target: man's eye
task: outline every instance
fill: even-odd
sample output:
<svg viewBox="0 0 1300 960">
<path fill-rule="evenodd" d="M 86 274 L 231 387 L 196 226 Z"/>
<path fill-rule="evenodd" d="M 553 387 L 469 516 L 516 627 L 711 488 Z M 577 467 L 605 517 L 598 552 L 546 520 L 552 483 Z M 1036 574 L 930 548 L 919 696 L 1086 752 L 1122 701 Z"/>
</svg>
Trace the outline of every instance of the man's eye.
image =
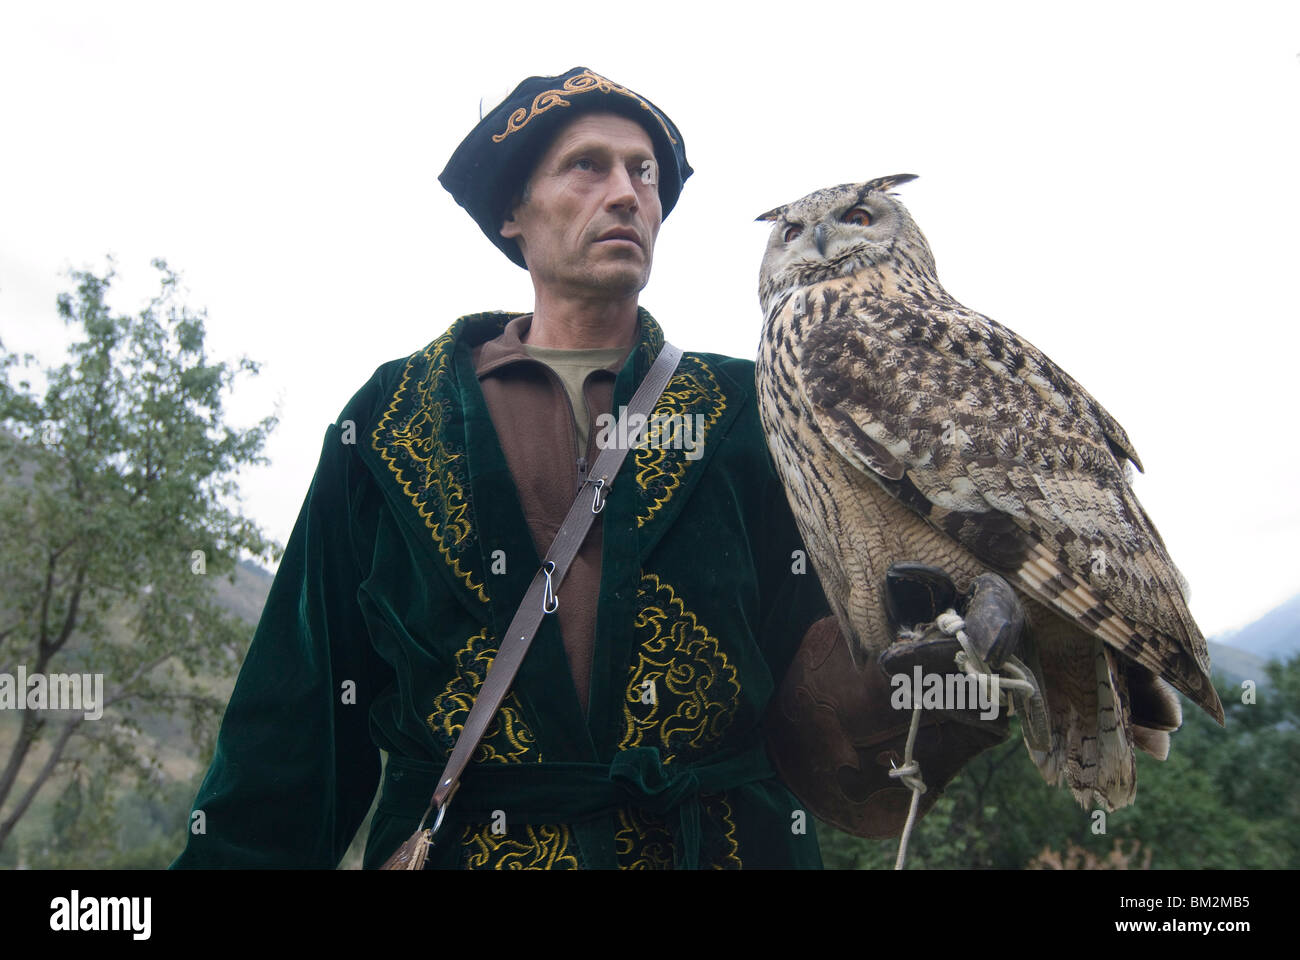
<svg viewBox="0 0 1300 960">
<path fill-rule="evenodd" d="M 594 161 L 589 158 L 584 157 L 575 161 L 574 166 L 581 170 L 588 171 L 593 170 L 595 167 Z"/>
<path fill-rule="evenodd" d="M 791 225 L 785 232 L 783 239 L 785 243 L 789 243 L 798 237 L 802 232 L 802 227 L 798 225 Z"/>
</svg>

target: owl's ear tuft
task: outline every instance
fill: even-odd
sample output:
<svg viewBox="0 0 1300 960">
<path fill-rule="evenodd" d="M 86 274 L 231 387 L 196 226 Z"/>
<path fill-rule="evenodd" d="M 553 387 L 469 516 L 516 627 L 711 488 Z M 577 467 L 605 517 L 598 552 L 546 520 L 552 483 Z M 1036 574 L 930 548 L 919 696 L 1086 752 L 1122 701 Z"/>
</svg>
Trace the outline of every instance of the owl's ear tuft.
<svg viewBox="0 0 1300 960">
<path fill-rule="evenodd" d="M 769 221 L 775 221 L 781 218 L 790 205 L 786 204 L 768 211 L 755 218 L 756 222 Z"/>
<path fill-rule="evenodd" d="M 864 185 L 863 194 L 874 191 L 887 191 L 905 183 L 918 179 L 918 175 L 908 174 L 899 174 L 879 178 L 870 181 Z"/>
</svg>

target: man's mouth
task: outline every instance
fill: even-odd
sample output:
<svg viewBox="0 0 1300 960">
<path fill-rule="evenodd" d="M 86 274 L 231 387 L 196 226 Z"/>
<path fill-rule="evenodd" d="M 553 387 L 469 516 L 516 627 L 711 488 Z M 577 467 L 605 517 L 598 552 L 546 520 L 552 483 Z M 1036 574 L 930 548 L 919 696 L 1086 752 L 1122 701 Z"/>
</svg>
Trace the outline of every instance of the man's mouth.
<svg viewBox="0 0 1300 960">
<path fill-rule="evenodd" d="M 638 234 L 633 230 L 629 228 L 614 228 L 607 231 L 598 237 L 596 242 L 617 241 L 623 241 L 632 243 L 638 247 L 642 246 Z"/>
</svg>

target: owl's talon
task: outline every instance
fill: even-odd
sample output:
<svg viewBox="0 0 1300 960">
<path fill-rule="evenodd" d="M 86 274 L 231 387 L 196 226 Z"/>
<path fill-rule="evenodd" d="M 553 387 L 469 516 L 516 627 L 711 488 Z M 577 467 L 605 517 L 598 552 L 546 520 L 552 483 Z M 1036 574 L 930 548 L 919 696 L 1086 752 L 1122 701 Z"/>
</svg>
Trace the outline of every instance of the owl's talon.
<svg viewBox="0 0 1300 960">
<path fill-rule="evenodd" d="M 1025 622 L 1023 609 L 1012 587 L 1001 577 L 995 574 L 982 574 L 972 582 L 964 612 L 965 631 L 980 658 L 996 670 L 1018 646 Z"/>
</svg>

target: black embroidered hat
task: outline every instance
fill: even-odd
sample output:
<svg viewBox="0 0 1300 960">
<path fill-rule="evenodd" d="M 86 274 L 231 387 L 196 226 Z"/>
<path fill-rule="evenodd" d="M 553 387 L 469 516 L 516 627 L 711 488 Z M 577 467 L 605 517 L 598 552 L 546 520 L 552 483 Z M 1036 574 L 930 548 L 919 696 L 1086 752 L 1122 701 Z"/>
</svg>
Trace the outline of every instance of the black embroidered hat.
<svg viewBox="0 0 1300 960">
<path fill-rule="evenodd" d="M 648 100 L 585 67 L 576 67 L 559 76 L 527 78 L 477 124 L 456 149 L 438 180 L 478 224 L 485 235 L 517 265 L 527 268 L 516 240 L 501 236 L 500 231 L 511 200 L 559 128 L 581 112 L 612 111 L 638 122 L 647 132 L 654 147 L 663 220 L 667 218 L 692 170 L 686 159 L 682 136 L 671 120 Z"/>
</svg>

